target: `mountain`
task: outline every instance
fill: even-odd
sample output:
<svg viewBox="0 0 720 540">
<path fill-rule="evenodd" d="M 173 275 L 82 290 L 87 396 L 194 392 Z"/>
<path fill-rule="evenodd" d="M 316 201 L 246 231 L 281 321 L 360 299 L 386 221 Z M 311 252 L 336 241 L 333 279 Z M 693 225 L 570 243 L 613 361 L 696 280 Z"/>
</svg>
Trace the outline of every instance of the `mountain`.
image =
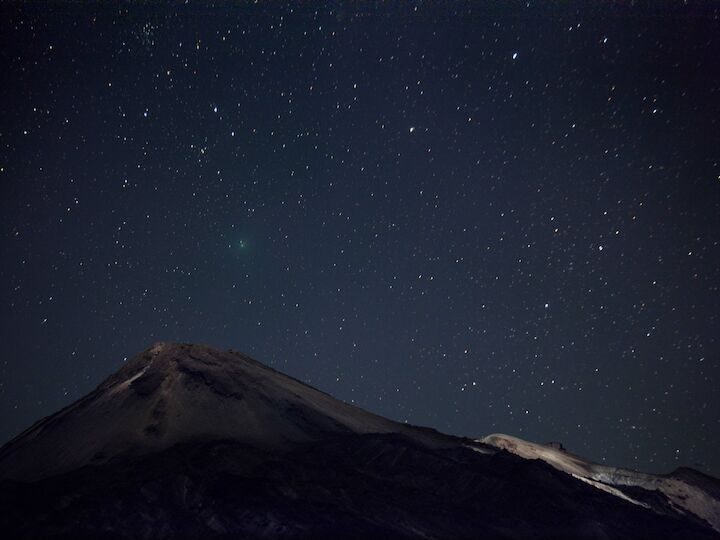
<svg viewBox="0 0 720 540">
<path fill-rule="evenodd" d="M 55 414 L 36 423 L 0 449 L 0 530 L 5 538 L 143 538 L 147 539 L 224 538 L 413 538 L 436 539 L 505 538 L 586 538 L 591 539 L 669 538 L 720 538 L 720 481 L 686 468 L 661 477 L 593 464 L 567 452 L 558 445 L 539 445 L 499 434 L 476 440 L 445 435 L 434 430 L 395 422 L 340 401 L 235 351 L 223 352 L 201 345 L 160 343 L 137 355 L 88 395 Z"/>
<path fill-rule="evenodd" d="M 97 389 L 68 407 L 34 425 L 0 450 L 0 478 L 34 480 L 90 465 L 96 466 L 121 456 L 141 455 L 165 450 L 181 443 L 204 441 L 229 440 L 270 451 L 284 450 L 296 443 L 317 440 L 330 434 L 353 433 L 400 433 L 432 446 L 453 445 L 455 439 L 431 430 L 412 428 L 353 407 L 236 352 L 223 353 L 205 346 L 158 343 L 129 361 L 122 369 L 102 383 Z"/>
</svg>

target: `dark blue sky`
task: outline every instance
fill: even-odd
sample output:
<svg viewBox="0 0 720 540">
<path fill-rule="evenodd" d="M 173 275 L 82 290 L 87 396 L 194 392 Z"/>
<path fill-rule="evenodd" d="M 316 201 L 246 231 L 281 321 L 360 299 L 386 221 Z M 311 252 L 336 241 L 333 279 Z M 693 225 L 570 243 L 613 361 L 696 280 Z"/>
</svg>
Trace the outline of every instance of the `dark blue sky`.
<svg viewBox="0 0 720 540">
<path fill-rule="evenodd" d="M 687 464 L 720 475 L 720 319 L 720 21 L 713 3 L 662 3 L 622 8 L 601 3 L 435 3 L 344 3 L 172 8 L 2 5 L 0 16 L 0 296 L 0 439 L 7 440 L 36 420 L 79 398 L 138 351 L 161 339 L 236 348 L 337 396 L 386 416 L 470 437 L 501 431 L 540 442 L 557 439 L 574 452 L 599 461 L 656 472 Z"/>
</svg>

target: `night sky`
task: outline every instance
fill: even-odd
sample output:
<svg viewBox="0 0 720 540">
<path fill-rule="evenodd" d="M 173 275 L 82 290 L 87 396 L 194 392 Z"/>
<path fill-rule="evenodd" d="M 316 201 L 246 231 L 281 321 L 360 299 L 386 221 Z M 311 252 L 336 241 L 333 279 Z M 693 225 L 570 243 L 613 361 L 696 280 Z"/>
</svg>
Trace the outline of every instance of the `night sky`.
<svg viewBox="0 0 720 540">
<path fill-rule="evenodd" d="M 5 4 L 0 8 L 0 441 L 5 442 L 35 421 L 80 398 L 137 352 L 158 341 L 196 342 L 237 349 L 347 401 L 388 417 L 474 438 L 498 431 L 541 442 L 557 440 L 579 455 L 610 464 L 663 473 L 685 464 L 720 476 L 720 8 L 714 3 L 655 2 L 628 7 L 590 2 L 498 3 L 275 3 L 172 7 Z"/>
</svg>

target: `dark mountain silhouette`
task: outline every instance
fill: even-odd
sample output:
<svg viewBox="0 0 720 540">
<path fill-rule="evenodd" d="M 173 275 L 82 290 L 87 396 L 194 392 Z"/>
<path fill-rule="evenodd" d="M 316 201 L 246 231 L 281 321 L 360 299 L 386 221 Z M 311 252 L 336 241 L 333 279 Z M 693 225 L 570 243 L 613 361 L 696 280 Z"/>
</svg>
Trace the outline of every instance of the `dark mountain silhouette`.
<svg viewBox="0 0 720 540">
<path fill-rule="evenodd" d="M 394 422 L 342 402 L 236 352 L 221 352 L 205 346 L 160 343 L 138 355 L 88 395 L 48 418 L 43 419 L 0 449 L 0 527 L 5 538 L 358 538 L 425 538 L 430 539 L 513 538 L 720 538 L 720 482 L 688 468 L 669 475 L 657 476 L 592 464 L 556 445 L 539 445 L 498 434 L 479 440 L 449 436 L 430 429 Z"/>
</svg>

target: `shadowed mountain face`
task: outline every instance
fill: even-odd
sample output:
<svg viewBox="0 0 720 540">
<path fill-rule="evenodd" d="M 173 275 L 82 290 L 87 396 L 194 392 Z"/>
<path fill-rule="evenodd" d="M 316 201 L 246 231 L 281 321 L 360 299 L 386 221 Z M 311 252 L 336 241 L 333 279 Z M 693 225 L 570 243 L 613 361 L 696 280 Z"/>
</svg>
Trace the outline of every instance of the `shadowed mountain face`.
<svg viewBox="0 0 720 540">
<path fill-rule="evenodd" d="M 687 469 L 663 478 L 593 465 L 554 446 L 536 445 L 504 436 L 493 436 L 480 441 L 444 435 L 429 429 L 396 423 L 339 401 L 240 354 L 200 346 L 163 343 L 144 351 L 84 398 L 30 428 L 0 450 L 0 528 L 8 538 L 469 538 L 720 538 L 714 526 L 720 489 L 718 481 Z"/>
</svg>

